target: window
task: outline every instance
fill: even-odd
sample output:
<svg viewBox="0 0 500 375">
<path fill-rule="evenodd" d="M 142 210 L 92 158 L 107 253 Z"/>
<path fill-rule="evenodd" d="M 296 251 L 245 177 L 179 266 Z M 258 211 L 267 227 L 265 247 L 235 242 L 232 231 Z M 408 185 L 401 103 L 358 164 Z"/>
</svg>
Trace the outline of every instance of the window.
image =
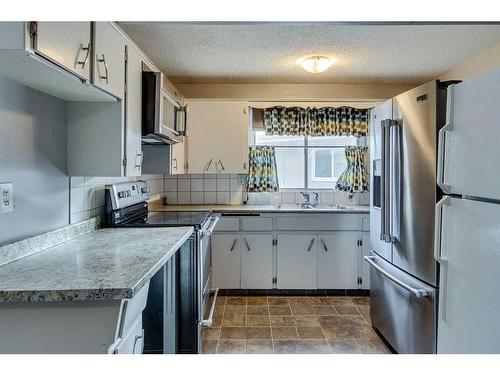
<svg viewBox="0 0 500 375">
<path fill-rule="evenodd" d="M 266 145 L 275 146 L 279 185 L 281 189 L 332 189 L 341 173 L 345 170 L 347 164 L 344 151 L 345 146 L 357 145 L 357 137 L 346 137 L 333 136 L 329 137 L 293 136 L 280 136 L 266 135 L 264 130 L 253 131 L 255 145 Z"/>
</svg>

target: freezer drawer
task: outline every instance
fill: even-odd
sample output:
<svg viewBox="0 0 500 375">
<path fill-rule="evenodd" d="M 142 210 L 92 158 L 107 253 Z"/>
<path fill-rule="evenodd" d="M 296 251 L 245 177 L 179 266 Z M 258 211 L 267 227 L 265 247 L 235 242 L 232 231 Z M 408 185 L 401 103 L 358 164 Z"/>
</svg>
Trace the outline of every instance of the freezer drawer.
<svg viewBox="0 0 500 375">
<path fill-rule="evenodd" d="M 370 276 L 371 298 L 371 316 L 372 324 L 384 337 L 398 353 L 414 354 L 423 353 L 436 353 L 436 290 L 410 276 L 371 251 L 371 255 L 364 258 L 371 264 Z"/>
</svg>

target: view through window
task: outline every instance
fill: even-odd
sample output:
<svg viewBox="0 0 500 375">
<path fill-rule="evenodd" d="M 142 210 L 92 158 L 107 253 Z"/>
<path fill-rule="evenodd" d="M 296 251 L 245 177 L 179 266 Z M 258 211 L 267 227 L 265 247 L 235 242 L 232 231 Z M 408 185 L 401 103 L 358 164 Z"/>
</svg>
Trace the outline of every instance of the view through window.
<svg viewBox="0 0 500 375">
<path fill-rule="evenodd" d="M 288 136 L 266 135 L 264 130 L 254 131 L 254 145 L 261 145 L 275 146 L 279 185 L 281 189 L 333 189 L 338 178 L 345 169 L 347 164 L 345 157 L 345 147 L 358 144 L 356 137 L 348 136 Z"/>
</svg>

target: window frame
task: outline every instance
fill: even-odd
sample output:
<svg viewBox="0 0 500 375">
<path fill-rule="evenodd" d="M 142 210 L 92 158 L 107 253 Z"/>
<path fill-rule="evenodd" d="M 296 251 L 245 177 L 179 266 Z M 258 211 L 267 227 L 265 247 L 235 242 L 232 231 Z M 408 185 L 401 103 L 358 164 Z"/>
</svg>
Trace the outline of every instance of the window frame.
<svg viewBox="0 0 500 375">
<path fill-rule="evenodd" d="M 287 146 L 273 145 L 274 149 L 282 148 L 287 149 L 299 148 L 303 149 L 304 153 L 304 182 L 303 180 L 304 188 L 282 188 L 280 185 L 280 191 L 288 191 L 292 192 L 308 190 L 311 191 L 326 191 L 333 190 L 336 183 L 336 179 L 331 188 L 313 188 L 309 187 L 308 180 L 310 166 L 309 165 L 308 149 L 344 149 L 351 145 L 342 145 L 344 146 L 337 145 L 333 146 L 317 145 L 309 145 L 309 138 L 312 136 L 304 136 L 304 144 L 300 146 Z M 362 146 L 366 144 L 366 140 L 363 141 L 360 139 L 365 137 L 352 137 L 355 138 L 355 146 Z M 257 131 L 264 131 L 260 129 L 256 130 L 251 130 L 252 145 L 256 145 L 256 135 Z M 333 173 L 333 159 L 332 161 L 332 175 Z"/>
</svg>

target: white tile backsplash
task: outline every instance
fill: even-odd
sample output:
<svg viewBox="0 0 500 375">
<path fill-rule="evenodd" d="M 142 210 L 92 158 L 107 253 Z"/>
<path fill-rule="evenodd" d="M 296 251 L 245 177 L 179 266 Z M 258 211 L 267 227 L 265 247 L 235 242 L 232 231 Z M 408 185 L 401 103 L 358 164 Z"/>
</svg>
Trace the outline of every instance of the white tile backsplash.
<svg viewBox="0 0 500 375">
<path fill-rule="evenodd" d="M 226 191 L 218 191 L 217 194 L 217 204 L 221 204 L 226 205 L 230 204 L 230 193 Z"/>
<path fill-rule="evenodd" d="M 181 178 L 182 179 L 178 179 L 178 191 L 181 192 L 190 192 L 191 190 L 191 179 Z"/>
<path fill-rule="evenodd" d="M 216 179 L 204 179 L 204 192 L 216 192 Z"/>
<path fill-rule="evenodd" d="M 203 178 L 192 178 L 191 181 L 191 192 L 203 192 L 204 188 L 204 182 Z"/>
<path fill-rule="evenodd" d="M 217 192 L 229 192 L 230 190 L 229 188 L 230 182 L 229 178 L 221 179 L 218 178 L 216 184 L 216 188 Z"/>
<path fill-rule="evenodd" d="M 189 192 L 178 192 L 177 201 L 178 204 L 186 205 L 187 204 L 191 204 L 191 193 Z"/>
<path fill-rule="evenodd" d="M 192 190 L 191 195 L 191 204 L 203 204 L 203 192 L 193 192 Z"/>
<path fill-rule="evenodd" d="M 203 201 L 204 204 L 217 204 L 217 193 L 215 192 L 204 192 Z"/>
</svg>

